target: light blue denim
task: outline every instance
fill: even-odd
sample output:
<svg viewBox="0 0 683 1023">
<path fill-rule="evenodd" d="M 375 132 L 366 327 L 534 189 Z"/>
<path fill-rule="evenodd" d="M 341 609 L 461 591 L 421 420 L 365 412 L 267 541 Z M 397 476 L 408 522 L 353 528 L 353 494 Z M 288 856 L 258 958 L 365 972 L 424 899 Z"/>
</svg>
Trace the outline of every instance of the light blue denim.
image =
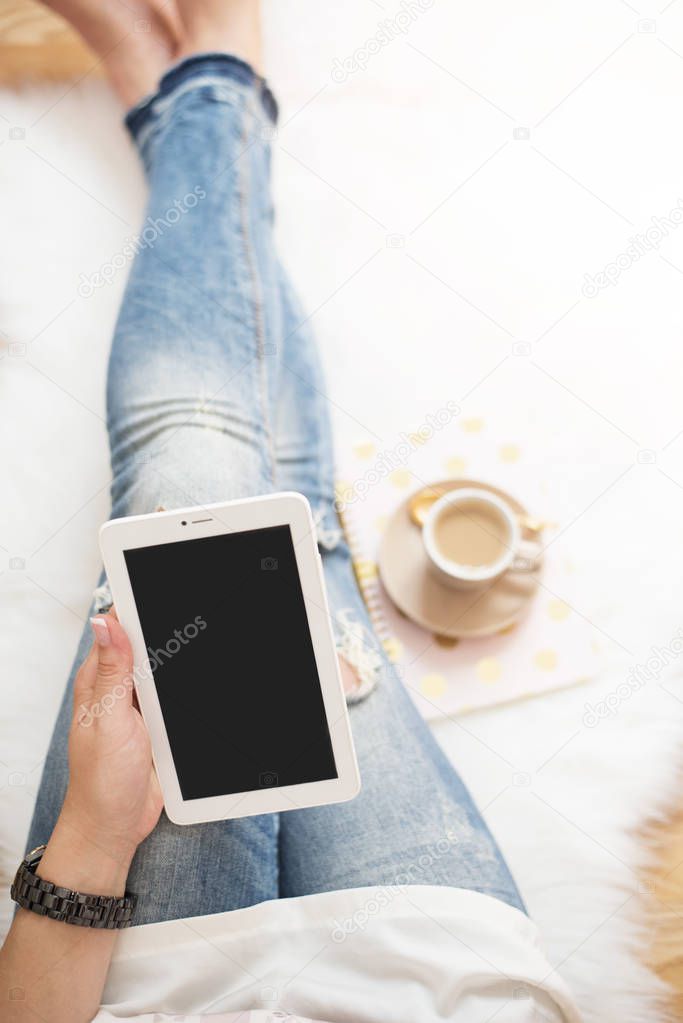
<svg viewBox="0 0 683 1023">
<path fill-rule="evenodd" d="M 127 122 L 143 160 L 150 186 L 147 216 L 115 331 L 108 374 L 108 424 L 111 450 L 113 516 L 123 516 L 292 489 L 305 494 L 321 519 L 321 550 L 335 632 L 349 619 L 358 623 L 382 658 L 377 686 L 349 710 L 362 779 L 362 794 L 348 803 L 186 827 L 174 826 L 165 815 L 135 855 L 128 887 L 139 895 L 137 924 L 238 909 L 266 900 L 362 886 L 411 883 L 461 887 L 486 893 L 519 908 L 524 908 L 505 861 L 465 787 L 433 737 L 371 633 L 344 539 L 335 539 L 333 458 L 326 391 L 311 333 L 274 248 L 269 143 L 278 113 L 270 91 L 246 64 L 227 55 L 209 55 L 188 59 L 165 75 L 157 94 L 130 113 Z M 87 628 L 81 641 L 48 754 L 29 839 L 29 849 L 48 839 L 64 798 L 68 778 L 67 737 L 71 714 L 73 677 L 91 642 Z"/>
</svg>

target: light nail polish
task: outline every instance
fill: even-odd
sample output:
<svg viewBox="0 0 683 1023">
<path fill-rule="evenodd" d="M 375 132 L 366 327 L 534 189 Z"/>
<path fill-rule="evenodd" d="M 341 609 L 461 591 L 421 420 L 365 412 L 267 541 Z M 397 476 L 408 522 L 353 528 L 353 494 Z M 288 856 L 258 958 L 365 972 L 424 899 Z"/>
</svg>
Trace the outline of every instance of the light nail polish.
<svg viewBox="0 0 683 1023">
<path fill-rule="evenodd" d="M 110 644 L 111 640 L 108 624 L 104 618 L 96 617 L 90 617 L 90 622 L 95 640 L 96 643 L 100 646 L 106 646 Z"/>
</svg>

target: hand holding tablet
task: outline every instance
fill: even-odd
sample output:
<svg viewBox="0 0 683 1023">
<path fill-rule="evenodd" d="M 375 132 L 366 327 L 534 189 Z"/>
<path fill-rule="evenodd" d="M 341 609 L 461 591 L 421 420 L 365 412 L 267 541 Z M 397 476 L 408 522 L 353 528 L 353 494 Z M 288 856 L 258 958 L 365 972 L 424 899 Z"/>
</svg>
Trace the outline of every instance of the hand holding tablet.
<svg viewBox="0 0 683 1023">
<path fill-rule="evenodd" d="M 305 498 L 293 492 L 202 507 L 113 520 L 102 526 L 100 537 L 102 552 L 119 619 L 130 638 L 134 655 L 134 676 L 139 705 L 150 734 L 155 762 L 169 819 L 184 824 L 286 810 L 352 799 L 360 785 L 310 508 Z"/>
</svg>

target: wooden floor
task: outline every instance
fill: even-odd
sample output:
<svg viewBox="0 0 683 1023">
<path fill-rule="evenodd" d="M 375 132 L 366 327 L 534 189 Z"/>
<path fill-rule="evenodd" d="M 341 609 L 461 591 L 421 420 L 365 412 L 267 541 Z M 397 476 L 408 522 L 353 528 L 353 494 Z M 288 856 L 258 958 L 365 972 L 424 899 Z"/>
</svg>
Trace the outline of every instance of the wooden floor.
<svg viewBox="0 0 683 1023">
<path fill-rule="evenodd" d="M 94 57 L 69 30 L 63 21 L 52 14 L 34 0 L 0 0 L 0 82 L 11 84 L 33 79 L 51 80 L 74 79 L 88 73 L 98 73 Z M 672 1010 L 676 1019 L 683 1019 L 683 808 L 679 815 L 665 825 L 657 825 L 648 837 L 657 852 L 657 867 L 644 877 L 644 888 L 653 893 L 650 899 L 653 943 L 649 950 L 644 950 L 644 957 L 673 988 Z"/>
<path fill-rule="evenodd" d="M 33 0 L 0 0 L 0 83 L 19 83 L 35 79 L 48 80 L 64 80 L 77 78 L 88 72 L 97 73 L 97 60 L 70 30 L 64 21 Z"/>
<path fill-rule="evenodd" d="M 644 890 L 652 894 L 648 901 L 651 911 L 652 933 L 653 940 L 648 960 L 657 972 L 674 990 L 671 1006 L 675 1019 L 683 1019 L 683 808 L 670 822 L 653 827 L 651 843 L 657 854 L 657 866 L 644 877 Z"/>
</svg>

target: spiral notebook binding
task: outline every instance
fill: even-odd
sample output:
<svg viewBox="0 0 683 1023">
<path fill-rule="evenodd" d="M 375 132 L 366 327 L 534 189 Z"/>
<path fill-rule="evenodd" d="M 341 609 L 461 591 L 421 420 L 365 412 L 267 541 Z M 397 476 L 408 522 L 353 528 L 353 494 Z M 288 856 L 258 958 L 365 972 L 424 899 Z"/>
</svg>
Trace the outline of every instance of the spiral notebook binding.
<svg viewBox="0 0 683 1023">
<path fill-rule="evenodd" d="M 358 535 L 346 507 L 338 495 L 337 502 L 337 514 L 350 551 L 354 573 L 369 616 L 374 633 L 391 661 L 398 660 L 399 642 L 389 631 L 382 607 L 378 569 L 376 563 L 365 557 L 361 547 Z"/>
</svg>

